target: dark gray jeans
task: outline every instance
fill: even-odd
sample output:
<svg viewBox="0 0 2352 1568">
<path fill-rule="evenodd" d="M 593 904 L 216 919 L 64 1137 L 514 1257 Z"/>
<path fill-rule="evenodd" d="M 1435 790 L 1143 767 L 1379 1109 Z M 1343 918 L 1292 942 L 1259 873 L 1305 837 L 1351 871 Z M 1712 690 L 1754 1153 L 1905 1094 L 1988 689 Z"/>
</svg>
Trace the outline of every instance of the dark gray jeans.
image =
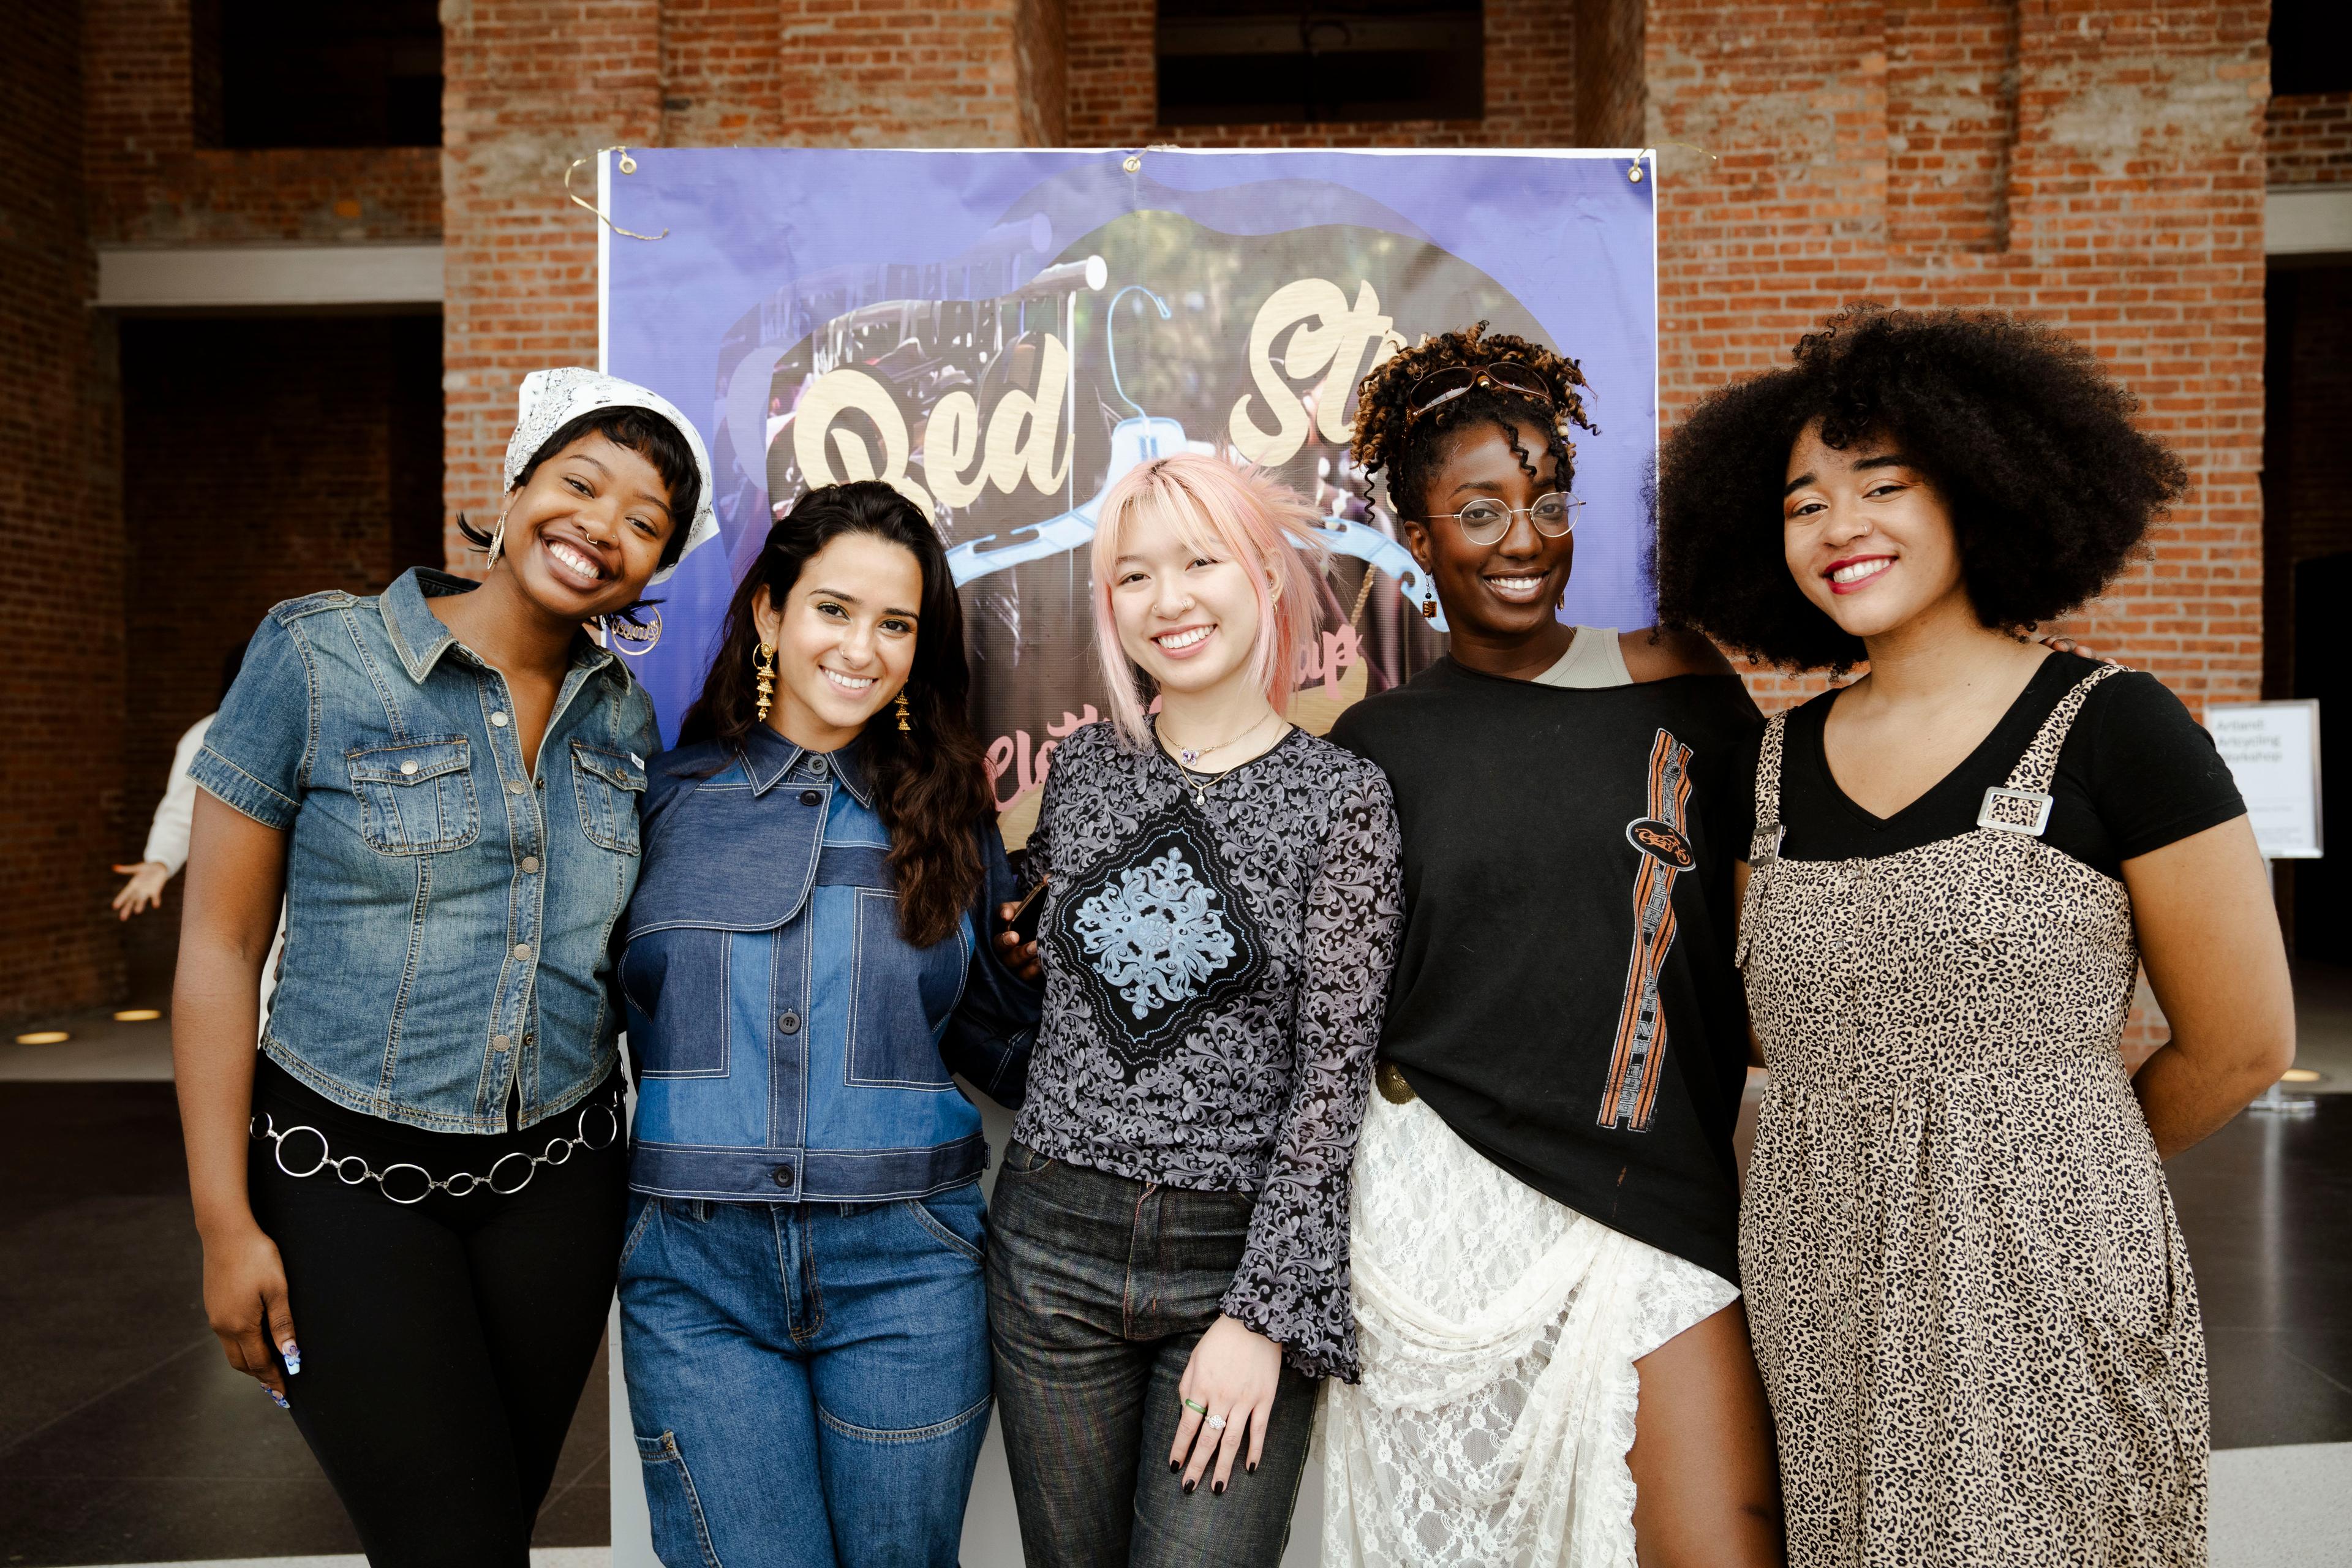
<svg viewBox="0 0 2352 1568">
<path fill-rule="evenodd" d="M 1206 1481 L 1188 1496 L 1168 1463 L 1181 1410 L 1179 1383 L 1195 1342 L 1212 1323 L 1243 1252 L 1255 1200 L 1247 1194 L 1193 1192 L 1129 1180 L 1046 1158 L 1015 1142 L 1008 1147 L 991 1205 L 987 1283 L 998 1402 L 1028 1568 L 1171 1568 L 1176 1564 L 1274 1568 L 1283 1554 L 1312 1431 L 1318 1384 L 1285 1365 L 1260 1467 L 1253 1475 L 1237 1459 L 1226 1493 L 1213 1494 Z"/>
</svg>

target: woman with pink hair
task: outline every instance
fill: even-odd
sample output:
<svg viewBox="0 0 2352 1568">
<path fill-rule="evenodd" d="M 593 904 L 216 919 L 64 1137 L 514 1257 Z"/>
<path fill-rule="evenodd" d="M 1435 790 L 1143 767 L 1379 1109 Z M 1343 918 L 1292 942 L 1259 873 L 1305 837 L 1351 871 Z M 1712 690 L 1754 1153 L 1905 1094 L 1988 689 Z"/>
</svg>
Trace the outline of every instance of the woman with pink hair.
<svg viewBox="0 0 2352 1568">
<path fill-rule="evenodd" d="M 1318 630 L 1310 510 L 1276 482 L 1213 457 L 1186 454 L 1152 461 L 1124 477 L 1105 499 L 1091 562 L 1097 647 L 1112 718 L 1076 731 L 1055 753 L 1026 873 L 1045 889 L 1038 940 L 1013 959 L 1043 966 L 1046 999 L 1025 1099 L 995 1191 L 987 1279 L 998 1394 L 1028 1563 L 1062 1568 L 1203 1562 L 1274 1564 L 1281 1557 L 1313 1422 L 1315 1379 L 1358 1375 L 1347 1267 L 1350 1164 L 1368 1095 L 1400 907 L 1398 825 L 1380 769 L 1286 721 L 1300 651 Z"/>
</svg>

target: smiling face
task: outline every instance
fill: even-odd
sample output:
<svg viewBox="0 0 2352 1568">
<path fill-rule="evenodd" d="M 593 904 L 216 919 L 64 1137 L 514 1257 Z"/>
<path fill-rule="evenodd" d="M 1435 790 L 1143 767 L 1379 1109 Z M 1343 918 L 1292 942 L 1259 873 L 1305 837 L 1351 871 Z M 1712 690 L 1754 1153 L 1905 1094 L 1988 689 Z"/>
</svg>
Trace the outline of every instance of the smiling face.
<svg viewBox="0 0 2352 1568">
<path fill-rule="evenodd" d="M 1574 534 L 1546 538 L 1525 511 L 1541 495 L 1562 489 L 1545 430 L 1531 420 L 1516 422 L 1517 442 L 1538 471 L 1528 475 L 1498 424 L 1482 419 L 1461 429 L 1426 481 L 1420 520 L 1406 520 L 1407 542 L 1417 562 L 1430 574 L 1456 641 L 1506 647 L 1556 635 L 1555 611 L 1573 569 Z M 1477 499 L 1494 499 L 1515 510 L 1504 534 L 1492 544 L 1473 543 L 1453 514 Z"/>
<path fill-rule="evenodd" d="M 1865 437 L 1841 450 L 1822 442 L 1818 420 L 1801 433 L 1790 454 L 1783 504 L 1785 560 L 1801 592 L 1844 631 L 1864 639 L 1910 625 L 1931 611 L 1968 607 L 1961 564 L 1948 506 L 1928 480 L 1884 438 Z"/>
<path fill-rule="evenodd" d="M 1248 567 L 1220 550 L 1187 542 L 1176 527 L 1155 510 L 1144 510 L 1128 524 L 1112 570 L 1111 611 L 1122 651 L 1168 694 L 1202 695 L 1221 689 L 1229 682 L 1249 683 L 1261 626 L 1259 597 Z"/>
<path fill-rule="evenodd" d="M 640 454 L 592 431 L 539 464 L 506 506 L 500 560 L 523 595 L 560 622 L 581 622 L 624 608 L 640 599 L 676 527 L 667 486 L 655 468 Z"/>
<path fill-rule="evenodd" d="M 847 743 L 904 687 L 916 658 L 923 586 L 920 563 L 907 546 L 870 533 L 848 532 L 837 536 L 804 563 L 779 609 L 762 586 L 751 607 L 761 639 L 776 647 L 776 691 L 768 723 L 790 742 L 827 753 Z"/>
</svg>

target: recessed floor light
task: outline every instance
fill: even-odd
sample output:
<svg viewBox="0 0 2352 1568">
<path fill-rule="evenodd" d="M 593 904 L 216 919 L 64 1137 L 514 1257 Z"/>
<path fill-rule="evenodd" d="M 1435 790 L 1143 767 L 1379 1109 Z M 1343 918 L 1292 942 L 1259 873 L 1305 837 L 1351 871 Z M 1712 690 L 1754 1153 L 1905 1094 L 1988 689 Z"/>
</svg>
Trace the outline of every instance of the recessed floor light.
<svg viewBox="0 0 2352 1568">
<path fill-rule="evenodd" d="M 48 1045 L 65 1043 L 71 1037 L 68 1032 L 62 1030 L 39 1030 L 16 1035 L 15 1043 L 27 1046 Z"/>
<path fill-rule="evenodd" d="M 160 1010 L 152 1008 L 136 1008 L 114 1012 L 113 1020 L 120 1022 L 143 1022 L 159 1020 L 163 1016 Z"/>
<path fill-rule="evenodd" d="M 2294 1083 L 2311 1083 L 2320 1081 L 2322 1075 L 2315 1070 L 2297 1068 L 2287 1069 L 2282 1076 L 2281 1081 Z"/>
</svg>

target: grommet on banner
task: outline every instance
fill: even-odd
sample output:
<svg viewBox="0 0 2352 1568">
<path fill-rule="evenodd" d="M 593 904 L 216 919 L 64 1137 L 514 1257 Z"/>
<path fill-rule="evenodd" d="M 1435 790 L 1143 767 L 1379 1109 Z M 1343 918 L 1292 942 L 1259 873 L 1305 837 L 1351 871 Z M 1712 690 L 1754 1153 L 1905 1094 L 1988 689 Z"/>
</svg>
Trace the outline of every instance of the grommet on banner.
<svg viewBox="0 0 2352 1568">
<path fill-rule="evenodd" d="M 1131 153 L 1122 160 L 1121 167 L 1124 172 L 1131 175 L 1139 173 L 1142 164 L 1144 153 L 1153 152 L 1173 152 L 1181 150 L 1181 144 L 1170 143 L 1149 144 L 1144 148 Z"/>
<path fill-rule="evenodd" d="M 1125 173 L 1131 174 L 1139 173 L 1143 160 L 1140 153 L 1131 153 L 1122 161 L 1122 168 Z"/>
<path fill-rule="evenodd" d="M 613 222 L 607 215 L 572 191 L 571 183 L 573 173 L 589 161 L 589 156 L 573 159 L 563 175 L 563 188 L 568 198 L 575 205 L 590 212 L 616 234 L 639 240 L 653 241 L 667 237 L 670 230 L 667 227 L 658 235 L 646 235 L 629 230 Z M 628 175 L 636 172 L 636 162 L 625 146 L 599 148 L 593 156 L 606 153 L 618 153 L 617 168 L 619 173 Z"/>
</svg>

